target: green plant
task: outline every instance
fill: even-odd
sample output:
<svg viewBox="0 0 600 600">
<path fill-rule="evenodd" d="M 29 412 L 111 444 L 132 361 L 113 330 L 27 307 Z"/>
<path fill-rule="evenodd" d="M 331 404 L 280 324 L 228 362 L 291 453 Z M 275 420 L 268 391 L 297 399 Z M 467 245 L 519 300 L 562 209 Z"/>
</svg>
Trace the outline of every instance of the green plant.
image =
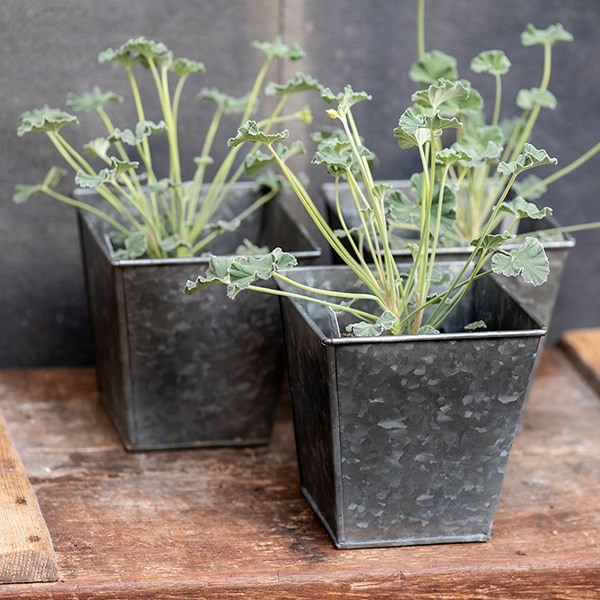
<svg viewBox="0 0 600 600">
<path fill-rule="evenodd" d="M 519 175 L 539 166 L 557 163 L 545 152 L 525 142 L 521 153 L 511 161 L 499 163 L 498 170 L 505 181 L 504 188 L 477 238 L 472 240 L 473 250 L 456 275 L 440 274 L 436 268 L 436 253 L 442 236 L 452 218 L 454 203 L 447 184 L 451 170 L 470 158 L 465 149 L 443 148 L 440 143 L 443 132 L 463 127 L 456 114 L 445 114 L 444 108 L 471 101 L 472 89 L 463 82 L 443 79 L 414 94 L 415 107 L 408 108 L 401 116 L 394 134 L 402 148 L 417 148 L 424 170 L 419 181 L 419 213 L 412 224 L 418 228 L 419 238 L 409 245 L 414 260 L 405 271 L 399 268 L 393 255 L 388 214 L 392 205 L 402 210 L 404 199 L 388 185 L 375 182 L 370 164 L 373 153 L 364 145 L 352 112 L 353 105 L 372 98 L 364 92 L 355 92 L 349 85 L 338 95 L 323 87 L 322 96 L 327 102 L 337 102 L 337 107 L 326 112 L 342 126 L 329 135 L 317 135 L 318 146 L 312 163 L 326 166 L 335 181 L 335 199 L 343 231 L 334 231 L 320 212 L 308 191 L 287 163 L 289 153 L 282 144 L 289 132 L 269 133 L 261 130 L 255 121 L 248 121 L 228 143 L 233 148 L 248 143 L 266 148 L 265 158 L 277 164 L 310 217 L 331 247 L 362 283 L 363 290 L 357 293 L 318 289 L 295 282 L 293 276 L 294 257 L 277 249 L 262 257 L 212 257 L 207 272 L 186 284 L 185 293 L 191 294 L 209 285 L 226 284 L 228 295 L 234 299 L 241 290 L 252 290 L 310 300 L 351 315 L 359 321 L 347 325 L 347 331 L 358 336 L 378 335 L 384 332 L 395 335 L 439 332 L 447 316 L 454 310 L 475 280 L 492 272 L 521 277 L 535 286 L 543 283 L 549 274 L 548 261 L 540 241 L 530 236 L 509 250 L 503 246 L 515 237 L 510 231 L 494 232 L 498 215 L 507 214 L 516 222 L 526 217 L 542 218 L 550 213 L 549 209 L 541 209 L 519 197 L 509 201 L 508 195 Z M 347 181 L 361 225 L 358 240 L 349 228 L 340 209 L 339 181 Z M 272 277 L 296 287 L 299 293 L 270 289 L 255 284 Z M 367 263 L 366 249 L 374 263 Z M 341 237 L 347 237 L 348 248 L 342 243 Z M 483 326 L 476 322 L 471 328 Z"/>
<path fill-rule="evenodd" d="M 555 109 L 556 99 L 550 90 L 553 48 L 557 43 L 573 41 L 573 37 L 560 23 L 541 30 L 529 24 L 521 36 L 523 46 L 541 46 L 543 50 L 543 63 L 541 80 L 539 86 L 519 91 L 516 98 L 516 105 L 521 112 L 517 117 L 501 120 L 503 96 L 502 83 L 511 66 L 510 60 L 502 50 L 488 50 L 477 55 L 470 64 L 473 73 L 491 75 L 495 82 L 495 91 L 490 121 L 486 120 L 482 95 L 466 80 L 460 79 L 455 58 L 438 50 L 425 52 L 425 29 L 424 16 L 425 0 L 417 0 L 418 61 L 410 69 L 410 79 L 424 86 L 440 83 L 446 80 L 462 83 L 471 93 L 460 99 L 453 98 L 440 106 L 444 114 L 457 117 L 463 125 L 457 132 L 451 145 L 447 137 L 444 143 L 454 149 L 464 151 L 467 156 L 449 169 L 447 185 L 453 198 L 456 213 L 451 227 L 447 228 L 441 241 L 445 245 L 467 245 L 480 235 L 505 188 L 509 176 L 496 169 L 499 163 L 514 161 L 530 141 L 541 109 Z M 532 175 L 515 184 L 514 189 L 522 198 L 538 201 L 551 183 L 572 172 L 600 151 L 600 141 L 568 165 L 541 180 Z M 400 232 L 412 229 L 420 211 L 418 200 L 418 177 L 413 186 L 415 193 L 411 199 L 405 197 L 400 220 L 391 212 L 394 230 Z M 561 232 L 599 227 L 600 223 L 561 228 Z M 417 95 L 415 112 L 422 110 Z"/>
<path fill-rule="evenodd" d="M 70 94 L 66 102 L 73 111 L 96 111 L 107 132 L 85 145 L 84 149 L 91 159 L 75 149 L 63 134 L 63 127 L 78 123 L 77 116 L 48 106 L 21 114 L 18 136 L 33 132 L 44 132 L 66 163 L 75 173 L 75 185 L 95 190 L 104 202 L 102 207 L 84 199 L 68 197 L 54 188 L 66 171 L 54 166 L 40 185 L 17 185 L 14 201 L 21 203 L 40 193 L 80 209 L 91 212 L 109 223 L 122 247 L 116 253 L 117 258 L 195 256 L 224 231 L 235 229 L 244 218 L 275 196 L 279 185 L 270 177 L 270 184 L 249 208 L 228 222 L 212 222 L 218 207 L 225 201 L 232 186 L 244 174 L 245 166 L 255 174 L 251 153 L 244 162 L 238 155 L 240 148 L 230 148 L 209 184 L 204 186 L 207 166 L 212 163 L 211 153 L 223 116 L 239 113 L 243 124 L 256 111 L 260 93 L 280 96 L 273 109 L 258 122 L 267 132 L 274 124 L 299 119 L 309 123 L 312 116 L 308 107 L 287 114 L 283 112 L 288 99 L 293 93 L 319 88 L 315 81 L 300 73 L 283 85 L 264 83 L 271 66 L 279 59 L 295 61 L 303 57 L 303 51 L 296 45 L 287 45 L 278 37 L 273 43 L 254 42 L 253 47 L 266 55 L 248 94 L 240 98 L 234 98 L 213 88 L 203 90 L 198 98 L 215 103 L 215 114 L 206 128 L 199 155 L 193 159 L 196 166 L 192 181 L 182 181 L 178 118 L 184 85 L 190 77 L 206 70 L 202 63 L 185 58 L 176 58 L 165 45 L 141 37 L 128 41 L 117 49 L 108 49 L 99 55 L 99 62 L 116 62 L 125 69 L 138 121 L 131 130 L 116 127 L 109 115 L 108 104 L 124 101 L 122 97 L 112 92 L 102 92 L 98 87 L 81 95 Z M 149 121 L 136 74 L 139 68 L 149 73 L 159 102 L 161 121 Z M 166 136 L 168 147 L 168 177 L 160 178 L 150 138 L 158 134 Z"/>
</svg>

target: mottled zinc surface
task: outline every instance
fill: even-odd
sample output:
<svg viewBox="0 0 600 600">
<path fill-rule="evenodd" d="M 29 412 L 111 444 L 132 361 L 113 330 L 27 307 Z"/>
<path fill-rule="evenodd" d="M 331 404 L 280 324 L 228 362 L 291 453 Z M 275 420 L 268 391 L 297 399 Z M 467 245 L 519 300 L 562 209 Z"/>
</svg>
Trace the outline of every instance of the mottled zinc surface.
<svg viewBox="0 0 600 600">
<path fill-rule="evenodd" d="M 314 304 L 285 301 L 284 324 L 289 347 L 290 385 L 295 412 L 301 479 L 304 492 L 340 548 L 486 540 L 489 535 L 513 438 L 517 427 L 542 332 L 529 336 L 538 326 L 491 278 L 486 278 L 474 298 L 485 297 L 486 312 L 473 301 L 467 301 L 448 327 L 455 332 L 471 320 L 486 319 L 490 333 L 456 340 L 444 335 L 414 340 L 347 342 L 338 339 L 333 347 L 319 340 L 330 335 L 321 308 Z M 325 268 L 302 277 L 304 283 L 340 283 L 344 269 Z M 494 337 L 494 331 L 515 330 L 525 334 L 518 337 Z M 310 319 L 314 314 L 324 331 Z"/>
</svg>

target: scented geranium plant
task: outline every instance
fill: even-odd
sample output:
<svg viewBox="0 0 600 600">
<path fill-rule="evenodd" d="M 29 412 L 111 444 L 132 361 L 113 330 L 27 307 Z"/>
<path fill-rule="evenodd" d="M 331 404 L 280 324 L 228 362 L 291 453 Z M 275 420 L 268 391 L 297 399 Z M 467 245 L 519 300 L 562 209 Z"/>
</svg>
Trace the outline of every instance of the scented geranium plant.
<svg viewBox="0 0 600 600">
<path fill-rule="evenodd" d="M 527 47 L 540 47 L 544 54 L 539 85 L 518 91 L 515 101 L 518 112 L 514 117 L 502 119 L 503 105 L 503 80 L 511 68 L 511 61 L 502 50 L 487 50 L 474 57 L 470 65 L 472 72 L 492 77 L 496 85 L 491 110 L 486 113 L 482 96 L 467 79 L 460 79 L 455 58 L 438 50 L 425 51 L 424 0 L 417 0 L 418 61 L 410 69 L 410 79 L 424 86 L 446 82 L 460 82 L 469 93 L 443 102 L 439 107 L 445 115 L 458 118 L 463 126 L 455 131 L 455 135 L 445 137 L 445 144 L 459 152 L 463 151 L 469 157 L 457 161 L 447 172 L 447 202 L 454 206 L 455 213 L 451 226 L 446 228 L 441 243 L 446 246 L 465 246 L 484 231 L 491 214 L 505 190 L 510 175 L 497 168 L 500 163 L 515 161 L 530 142 L 541 110 L 555 109 L 557 100 L 550 88 L 554 47 L 559 44 L 573 41 L 573 36 L 559 23 L 540 30 L 529 24 L 521 35 L 521 43 Z M 532 174 L 514 182 L 512 191 L 529 200 L 539 200 L 550 184 L 573 171 L 600 152 L 600 141 L 570 164 L 541 179 Z M 421 173 L 412 179 L 413 194 L 402 197 L 402 206 L 391 206 L 389 216 L 395 233 L 402 235 L 418 229 Z M 598 222 L 562 228 L 561 232 L 599 227 Z M 418 113 L 422 107 L 421 97 L 418 92 L 413 98 L 415 103 L 413 110 Z M 551 236 L 558 234 L 555 228 L 545 233 Z M 499 226 L 499 221 L 494 221 L 493 226 Z"/>
<path fill-rule="evenodd" d="M 436 259 L 437 249 L 455 214 L 454 198 L 449 192 L 451 173 L 472 158 L 467 148 L 442 147 L 443 133 L 464 128 L 454 111 L 445 112 L 446 107 L 468 102 L 473 90 L 463 82 L 443 79 L 414 94 L 415 107 L 407 108 L 393 132 L 401 148 L 416 148 L 421 159 L 422 174 L 418 181 L 419 214 L 409 216 L 419 235 L 409 246 L 414 261 L 405 268 L 399 267 L 393 255 L 389 214 L 390 205 L 402 206 L 403 199 L 390 185 L 375 182 L 371 168 L 372 152 L 365 146 L 352 112 L 354 105 L 371 98 L 364 92 L 355 92 L 348 86 L 339 95 L 323 88 L 322 98 L 338 105 L 326 112 L 341 126 L 329 135 L 320 135 L 313 163 L 325 166 L 335 182 L 335 199 L 342 230 L 333 230 L 298 176 L 288 164 L 289 150 L 283 143 L 289 132 L 267 133 L 254 121 L 248 121 L 228 143 L 233 148 L 248 144 L 262 147 L 260 157 L 266 162 L 276 163 L 310 217 L 333 250 L 352 271 L 360 283 L 360 291 L 318 289 L 294 281 L 295 258 L 278 248 L 266 256 L 211 257 L 207 272 L 186 283 L 185 292 L 191 294 L 211 285 L 226 284 L 228 297 L 235 298 L 241 291 L 250 290 L 308 300 L 330 307 L 336 313 L 347 313 L 354 319 L 345 328 L 350 335 L 363 336 L 437 333 L 476 280 L 493 272 L 512 277 L 520 277 L 532 285 L 541 285 L 550 271 L 544 249 L 538 239 L 527 237 L 507 250 L 506 243 L 515 241 L 511 230 L 523 217 L 542 218 L 549 214 L 549 209 L 541 209 L 521 197 L 509 199 L 509 192 L 519 177 L 537 167 L 557 163 L 544 151 L 526 143 L 513 160 L 499 162 L 497 169 L 505 185 L 477 237 L 471 240 L 472 252 L 457 271 L 450 275 Z M 348 185 L 360 222 L 358 234 L 349 227 L 340 208 L 339 186 L 342 181 Z M 271 278 L 295 287 L 297 293 L 263 287 L 260 282 Z M 495 231 L 500 215 L 509 216 L 510 224 L 506 230 Z M 486 326 L 478 321 L 469 325 L 469 330 Z"/>
<path fill-rule="evenodd" d="M 99 204 L 82 196 L 70 197 L 55 189 L 66 170 L 54 166 L 40 185 L 17 185 L 14 201 L 21 203 L 38 194 L 44 194 L 64 203 L 92 213 L 110 223 L 118 249 L 113 254 L 119 259 L 181 257 L 197 255 L 221 233 L 237 228 L 241 221 L 275 196 L 278 190 L 277 180 L 271 178 L 253 203 L 240 214 L 227 221 L 215 220 L 216 211 L 226 199 L 232 187 L 247 171 L 256 172 L 251 149 L 248 157 L 240 156 L 240 147 L 231 147 L 220 164 L 213 166 L 215 176 L 207 183 L 207 167 L 213 163 L 212 152 L 222 119 L 231 114 L 239 115 L 241 125 L 258 111 L 259 97 L 264 94 L 278 96 L 278 100 L 269 103 L 273 108 L 257 121 L 265 131 L 278 124 L 294 120 L 311 121 L 309 107 L 285 113 L 287 99 L 294 93 L 320 88 L 313 79 L 299 72 L 285 84 L 265 83 L 271 66 L 279 60 L 297 61 L 304 56 L 298 45 L 287 45 L 279 37 L 272 43 L 254 42 L 253 47 L 265 56 L 250 91 L 241 98 L 235 98 L 214 88 L 204 88 L 198 97 L 215 105 L 214 115 L 204 128 L 189 132 L 200 140 L 194 175 L 190 181 L 182 180 L 182 159 L 180 155 L 178 118 L 185 85 L 189 78 L 204 73 L 205 64 L 186 58 L 176 58 L 165 45 L 141 37 L 128 41 L 118 48 L 106 50 L 99 55 L 100 63 L 113 62 L 124 68 L 138 121 L 129 128 L 117 127 L 110 115 L 110 104 L 124 102 L 122 96 L 96 88 L 81 95 L 70 94 L 66 103 L 73 112 L 96 112 L 105 130 L 103 134 L 87 143 L 81 152 L 73 147 L 63 130 L 78 123 L 78 118 L 70 112 L 46 106 L 21 114 L 19 136 L 35 132 L 45 133 L 73 174 L 76 187 L 94 190 L 103 201 Z M 160 108 L 158 118 L 150 120 L 147 107 L 155 98 L 143 98 L 138 80 L 141 73 L 153 81 Z M 165 135 L 168 146 L 168 165 L 159 165 L 153 146 L 153 137 Z M 159 178 L 157 172 L 166 172 L 169 176 Z"/>
</svg>

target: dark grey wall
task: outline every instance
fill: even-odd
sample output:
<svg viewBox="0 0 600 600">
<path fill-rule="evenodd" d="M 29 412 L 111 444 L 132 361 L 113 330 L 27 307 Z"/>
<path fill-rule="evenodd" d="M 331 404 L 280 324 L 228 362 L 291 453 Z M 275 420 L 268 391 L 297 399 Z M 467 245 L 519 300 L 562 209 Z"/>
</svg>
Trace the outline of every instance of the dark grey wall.
<svg viewBox="0 0 600 600">
<path fill-rule="evenodd" d="M 310 56 L 301 67 L 335 89 L 348 82 L 375 95 L 372 103 L 355 111 L 365 138 L 381 159 L 380 177 L 402 177 L 412 173 L 416 159 L 399 150 L 391 133 L 414 88 L 406 75 L 415 53 L 414 12 L 415 0 L 352 2 L 341 0 L 205 0 L 102 0 L 4 0 L 0 5 L 0 49 L 3 58 L 0 70 L 0 126 L 3 141 L 0 153 L 0 366 L 80 364 L 92 362 L 74 211 L 42 197 L 22 206 L 13 206 L 10 200 L 15 183 L 36 183 L 58 159 L 43 136 L 16 137 L 18 114 L 43 103 L 62 106 L 67 92 L 87 90 L 95 84 L 127 94 L 120 72 L 95 62 L 99 51 L 141 34 L 164 42 L 178 54 L 204 60 L 210 71 L 197 82 L 190 82 L 189 99 L 203 85 L 214 85 L 234 93 L 243 92 L 251 80 L 258 57 L 246 48 L 252 39 L 272 39 L 278 30 L 291 42 L 300 42 Z M 542 114 L 534 141 L 566 164 L 598 140 L 599 72 L 597 32 L 600 28 L 600 4 L 589 0 L 505 0 L 428 0 L 427 44 L 457 56 L 460 68 L 484 93 L 490 89 L 483 77 L 469 76 L 469 58 L 485 48 L 505 48 L 514 64 L 505 92 L 508 99 L 520 88 L 538 84 L 541 51 L 520 47 L 519 34 L 529 21 L 541 28 L 559 21 L 576 36 L 575 43 L 557 46 L 552 88 L 559 101 L 559 108 Z M 553 340 L 562 329 L 600 325 L 600 273 L 599 232 L 577 235 L 578 243 L 571 256 L 553 324 Z M 567 180 L 555 183 L 547 200 L 562 223 L 567 224 L 600 219 L 596 179 L 598 159 Z M 184 130 L 191 131 L 209 114 L 193 101 L 182 115 Z M 98 134 L 95 122 L 80 127 L 75 143 L 83 143 Z M 184 143 L 183 155 L 192 156 L 198 151 L 190 135 Z M 122 108 L 123 123 L 131 123 L 133 117 Z M 315 184 L 321 179 L 319 173 L 310 173 Z"/>
</svg>

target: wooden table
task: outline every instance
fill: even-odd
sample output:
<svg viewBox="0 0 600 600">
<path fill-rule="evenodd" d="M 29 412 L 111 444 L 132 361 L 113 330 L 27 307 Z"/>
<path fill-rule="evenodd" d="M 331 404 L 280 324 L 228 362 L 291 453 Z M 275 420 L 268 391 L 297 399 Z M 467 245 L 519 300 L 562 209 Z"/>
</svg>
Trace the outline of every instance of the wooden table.
<svg viewBox="0 0 600 600">
<path fill-rule="evenodd" d="M 287 600 L 426 599 L 600 599 L 600 399 L 562 350 L 554 348 L 545 351 L 527 406 L 524 424 L 514 446 L 491 541 L 484 543 L 337 551 L 299 492 L 291 426 L 285 404 L 270 447 L 238 450 L 230 449 L 144 453 L 125 453 L 98 401 L 91 367 L 0 371 L 0 409 L 35 490 L 54 543 L 61 579 L 55 583 L 0 585 L 0 597 L 68 599 L 98 598 L 109 599 L 163 598 Z"/>
</svg>

